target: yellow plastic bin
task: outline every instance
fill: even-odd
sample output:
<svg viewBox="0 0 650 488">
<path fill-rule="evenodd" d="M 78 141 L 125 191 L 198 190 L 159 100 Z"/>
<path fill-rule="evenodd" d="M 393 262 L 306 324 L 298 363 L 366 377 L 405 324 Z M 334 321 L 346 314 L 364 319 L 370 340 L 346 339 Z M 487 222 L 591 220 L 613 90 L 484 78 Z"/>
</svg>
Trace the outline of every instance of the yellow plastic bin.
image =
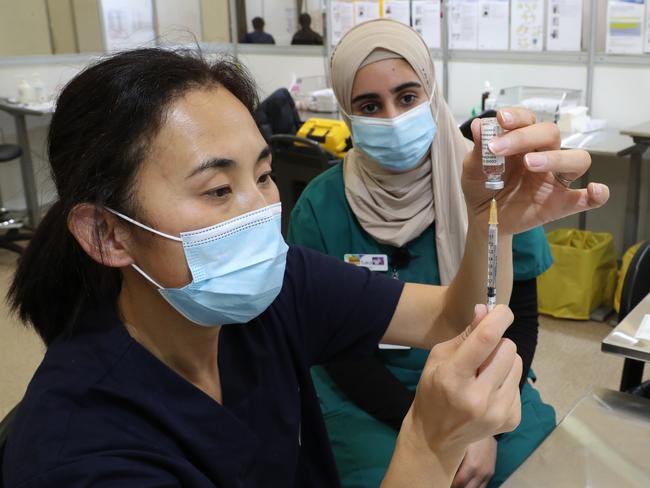
<svg viewBox="0 0 650 488">
<path fill-rule="evenodd" d="M 540 313 L 560 318 L 587 320 L 595 309 L 604 305 L 611 306 L 617 281 L 617 265 L 612 234 L 571 229 L 557 229 L 547 234 L 554 261 L 553 266 L 538 278 L 538 303 Z"/>
</svg>

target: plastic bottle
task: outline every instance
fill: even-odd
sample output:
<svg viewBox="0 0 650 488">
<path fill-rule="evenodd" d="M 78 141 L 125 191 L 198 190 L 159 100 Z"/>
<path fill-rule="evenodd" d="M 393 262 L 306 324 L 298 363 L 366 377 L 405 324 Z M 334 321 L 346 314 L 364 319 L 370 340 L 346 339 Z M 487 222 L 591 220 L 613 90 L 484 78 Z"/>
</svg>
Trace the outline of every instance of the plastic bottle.
<svg viewBox="0 0 650 488">
<path fill-rule="evenodd" d="M 18 85 L 18 99 L 20 103 L 27 104 L 33 102 L 33 90 L 30 84 L 23 78 Z"/>
<path fill-rule="evenodd" d="M 45 90 L 45 86 L 39 74 L 35 73 L 33 76 L 33 81 L 32 85 L 33 93 L 33 101 L 36 103 L 42 103 L 46 101 Z"/>
</svg>

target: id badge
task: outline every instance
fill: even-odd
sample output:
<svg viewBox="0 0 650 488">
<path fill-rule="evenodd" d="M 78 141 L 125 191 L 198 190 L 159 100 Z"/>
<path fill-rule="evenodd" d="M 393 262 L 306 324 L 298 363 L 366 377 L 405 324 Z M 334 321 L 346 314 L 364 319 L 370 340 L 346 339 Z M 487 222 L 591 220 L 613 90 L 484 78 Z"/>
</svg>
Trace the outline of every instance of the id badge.
<svg viewBox="0 0 650 488">
<path fill-rule="evenodd" d="M 344 254 L 344 262 L 354 265 L 367 268 L 372 271 L 384 272 L 388 271 L 388 257 L 384 254 Z"/>
</svg>

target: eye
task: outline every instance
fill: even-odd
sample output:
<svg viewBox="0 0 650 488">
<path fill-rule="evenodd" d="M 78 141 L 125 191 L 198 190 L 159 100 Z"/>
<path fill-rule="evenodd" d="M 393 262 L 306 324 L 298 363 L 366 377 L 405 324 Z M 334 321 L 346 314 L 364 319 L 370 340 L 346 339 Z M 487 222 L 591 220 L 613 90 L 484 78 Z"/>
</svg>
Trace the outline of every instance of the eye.
<svg viewBox="0 0 650 488">
<path fill-rule="evenodd" d="M 232 193 L 232 190 L 230 186 L 223 186 L 208 191 L 204 194 L 218 198 L 223 198 L 227 196 L 228 194 Z"/>
<path fill-rule="evenodd" d="M 264 185 L 269 184 L 272 180 L 273 173 L 270 171 L 261 175 L 258 179 L 258 183 Z"/>
<path fill-rule="evenodd" d="M 417 95 L 413 94 L 405 94 L 405 95 L 401 97 L 401 103 L 405 105 L 412 105 L 418 99 Z"/>
<path fill-rule="evenodd" d="M 361 111 L 365 114 L 373 114 L 379 111 L 379 105 L 375 103 L 369 103 L 361 106 Z"/>
</svg>

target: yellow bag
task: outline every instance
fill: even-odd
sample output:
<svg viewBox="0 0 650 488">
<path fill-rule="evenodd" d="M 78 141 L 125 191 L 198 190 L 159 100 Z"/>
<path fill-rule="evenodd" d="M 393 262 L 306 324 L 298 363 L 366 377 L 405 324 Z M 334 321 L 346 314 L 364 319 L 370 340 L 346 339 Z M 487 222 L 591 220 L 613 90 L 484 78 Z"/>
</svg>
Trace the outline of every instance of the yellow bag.
<svg viewBox="0 0 650 488">
<path fill-rule="evenodd" d="M 623 255 L 621 268 L 618 274 L 618 279 L 614 299 L 614 308 L 618 314 L 620 311 L 620 304 L 625 277 L 626 274 L 632 259 L 637 251 L 641 246 L 642 242 L 640 242 L 635 245 L 629 248 Z"/>
<path fill-rule="evenodd" d="M 338 120 L 328 119 L 310 118 L 301 126 L 297 134 L 298 136 L 316 141 L 325 149 L 339 157 L 343 158 L 345 154 L 351 147 L 351 134 L 345 122 Z"/>
<path fill-rule="evenodd" d="M 547 234 L 554 261 L 553 266 L 538 278 L 538 303 L 540 312 L 554 317 L 587 320 L 595 309 L 602 305 L 611 305 L 616 284 L 617 265 L 613 242 L 613 236 L 609 233 L 599 233 L 574 229 L 558 229 Z"/>
</svg>

